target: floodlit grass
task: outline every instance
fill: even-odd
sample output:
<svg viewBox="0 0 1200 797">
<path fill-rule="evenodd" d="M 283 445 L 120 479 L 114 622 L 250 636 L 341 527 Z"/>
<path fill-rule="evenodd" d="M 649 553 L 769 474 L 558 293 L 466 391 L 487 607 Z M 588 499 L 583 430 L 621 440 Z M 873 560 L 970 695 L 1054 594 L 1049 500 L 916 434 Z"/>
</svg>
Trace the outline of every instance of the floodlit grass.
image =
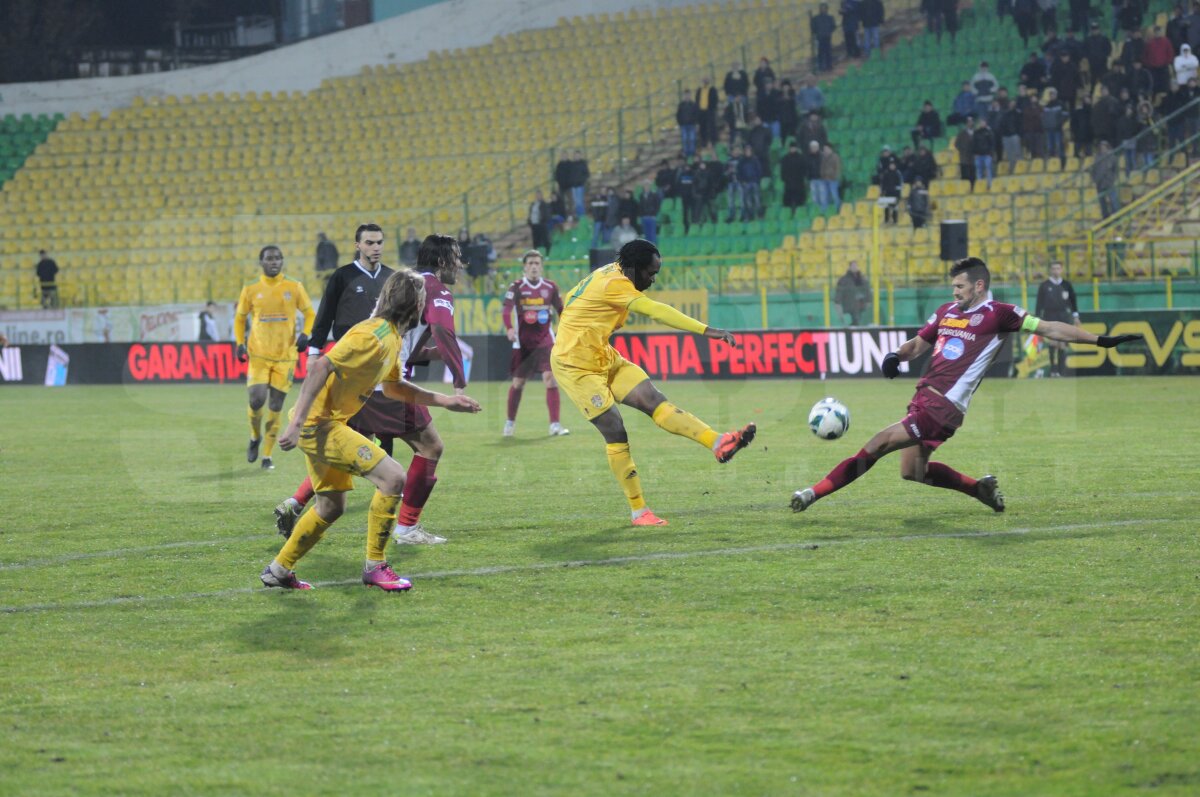
<svg viewBox="0 0 1200 797">
<path fill-rule="evenodd" d="M 452 541 L 443 547 L 392 549 L 393 563 L 417 585 L 409 596 L 390 596 L 358 586 L 369 485 L 360 481 L 347 514 L 297 570 L 319 588 L 306 594 L 262 590 L 257 574 L 278 548 L 270 512 L 304 474 L 299 453 L 278 454 L 272 474 L 244 463 L 244 390 L 233 386 L 3 389 L 0 440 L 0 794 L 849 795 L 1195 794 L 1200 791 L 1200 562 L 1195 505 L 1200 400 L 1195 378 L 1094 379 L 985 383 L 961 432 L 936 457 L 973 475 L 998 474 L 1010 508 L 1000 516 L 959 494 L 900 481 L 895 456 L 802 515 L 788 511 L 788 499 L 903 413 L 911 381 L 661 383 L 671 398 L 722 429 L 756 420 L 760 439 L 728 466 L 627 410 L 633 452 L 652 506 L 671 526 L 634 531 L 606 464 L 600 437 L 565 406 L 570 438 L 548 439 L 540 387 L 527 387 L 516 440 L 501 440 L 505 385 L 474 385 L 482 416 L 436 416 L 448 450 L 424 521 Z M 829 392 L 849 404 L 853 427 L 842 441 L 820 442 L 803 425 L 808 407 Z"/>
</svg>

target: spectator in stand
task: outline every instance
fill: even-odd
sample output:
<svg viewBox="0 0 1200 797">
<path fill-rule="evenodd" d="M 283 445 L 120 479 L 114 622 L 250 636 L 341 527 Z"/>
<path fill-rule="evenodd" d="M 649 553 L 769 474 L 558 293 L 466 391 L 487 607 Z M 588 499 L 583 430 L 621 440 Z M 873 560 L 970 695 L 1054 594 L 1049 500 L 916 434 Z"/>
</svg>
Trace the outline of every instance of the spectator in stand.
<svg viewBox="0 0 1200 797">
<path fill-rule="evenodd" d="M 1107 143 L 1110 149 L 1117 143 L 1116 131 L 1116 122 L 1121 113 L 1121 105 L 1119 100 L 1112 96 L 1107 86 L 1101 85 L 1099 92 L 1099 97 L 1092 107 L 1092 128 L 1094 140 L 1097 144 L 1102 141 Z"/>
<path fill-rule="evenodd" d="M 1013 20 L 1023 43 L 1023 47 L 1028 48 L 1030 38 L 1036 34 L 1038 8 L 1037 0 L 1014 0 L 1013 13 Z"/>
<path fill-rule="evenodd" d="M 742 199 L 741 186 L 737 178 L 738 165 L 742 159 L 741 154 L 743 148 L 731 148 L 729 158 L 726 163 L 726 171 L 727 211 L 725 222 L 732 223 L 739 217 Z"/>
<path fill-rule="evenodd" d="M 996 146 L 994 134 L 985 120 L 980 120 L 977 124 L 973 134 L 971 143 L 974 156 L 975 171 L 977 179 L 984 179 L 988 190 L 990 191 L 993 178 L 994 155 Z"/>
<path fill-rule="evenodd" d="M 741 63 L 735 61 L 726 75 L 723 82 L 723 88 L 728 102 L 740 97 L 743 101 L 747 100 L 749 88 L 749 77 Z"/>
<path fill-rule="evenodd" d="M 946 32 L 950 35 L 951 41 L 951 49 L 953 50 L 959 26 L 958 15 L 958 0 L 939 0 L 941 8 L 941 14 Z"/>
<path fill-rule="evenodd" d="M 986 113 L 990 104 L 994 98 L 995 91 L 999 84 L 994 74 L 990 72 L 989 64 L 985 61 L 980 63 L 979 69 L 971 79 L 970 83 L 975 95 L 976 108 L 975 109 L 977 117 L 983 117 Z"/>
<path fill-rule="evenodd" d="M 1000 117 L 994 129 L 1001 142 L 1002 159 L 1008 164 L 1008 173 L 1013 175 L 1017 163 L 1022 157 L 1021 131 L 1022 117 L 1022 111 L 1018 108 L 1016 103 L 1010 103 L 1009 107 L 1001 113 Z"/>
<path fill-rule="evenodd" d="M 842 27 L 847 58 L 857 58 L 861 56 L 861 51 L 858 41 L 860 21 L 860 0 L 841 0 L 839 11 L 842 18 Z"/>
<path fill-rule="evenodd" d="M 759 63 L 753 75 L 752 81 L 757 95 L 762 93 L 766 88 L 768 79 L 773 82 L 776 80 L 776 75 L 770 64 L 769 60 L 766 56 L 762 56 Z"/>
<path fill-rule="evenodd" d="M 1167 146 L 1172 148 L 1183 142 L 1186 137 L 1186 124 L 1183 118 L 1174 115 L 1185 106 L 1185 93 L 1179 85 L 1172 81 L 1169 93 L 1164 97 L 1159 106 L 1159 112 L 1167 121 Z"/>
<path fill-rule="evenodd" d="M 1090 0 L 1069 0 L 1069 30 L 1082 32 L 1088 30 L 1088 25 L 1090 9 Z"/>
<path fill-rule="evenodd" d="M 591 248 L 600 248 L 602 244 L 607 243 L 611 235 L 617 216 L 619 200 L 613 187 L 609 186 L 604 189 L 604 193 L 594 196 L 590 205 L 590 209 L 593 220 L 593 232 Z M 612 218 L 613 224 L 608 223 Z M 685 231 L 686 229 L 686 215 L 685 217 Z"/>
<path fill-rule="evenodd" d="M 1040 56 L 1036 53 L 1030 53 L 1027 61 L 1023 64 L 1019 73 L 1019 82 L 1027 88 L 1032 88 L 1040 92 L 1045 85 L 1047 77 L 1045 66 Z"/>
<path fill-rule="evenodd" d="M 37 272 L 37 282 L 42 291 L 42 310 L 51 310 L 59 305 L 59 285 L 58 280 L 59 264 L 43 250 L 37 250 L 37 264 L 35 268 Z"/>
<path fill-rule="evenodd" d="M 806 80 L 805 87 L 799 90 L 797 94 L 797 107 L 799 114 L 806 118 L 809 114 L 814 113 L 819 115 L 823 112 L 825 103 L 824 97 L 815 77 L 809 76 Z"/>
<path fill-rule="evenodd" d="M 399 251 L 399 258 L 401 265 L 411 268 L 415 268 L 417 261 L 417 256 L 422 240 L 417 237 L 416 229 L 410 226 L 407 230 L 406 235 L 406 239 L 400 244 Z"/>
<path fill-rule="evenodd" d="M 1078 66 L 1082 59 L 1084 54 L 1083 47 L 1083 42 L 1076 38 L 1076 31 L 1072 29 L 1067 31 L 1066 35 L 1066 39 L 1062 42 L 1060 51 L 1065 51 L 1068 55 L 1073 63 Z"/>
<path fill-rule="evenodd" d="M 1085 158 L 1092 155 L 1094 139 L 1092 124 L 1092 110 L 1090 94 L 1085 91 L 1079 98 L 1077 107 L 1071 112 L 1070 119 L 1071 138 L 1074 143 L 1074 156 L 1081 161 Z"/>
<path fill-rule="evenodd" d="M 571 166 L 571 162 L 568 156 L 564 155 L 557 163 L 554 168 L 553 179 L 558 187 L 560 195 L 568 195 L 571 189 L 571 179 L 570 174 Z"/>
<path fill-rule="evenodd" d="M 750 128 L 746 135 L 746 144 L 751 147 L 754 154 L 759 160 L 764 175 L 770 175 L 770 150 L 772 142 L 771 130 L 767 128 L 762 119 L 752 116 Z"/>
<path fill-rule="evenodd" d="M 471 244 L 471 237 L 468 228 L 461 226 L 456 239 L 459 245 L 460 253 L 465 252 Z"/>
<path fill-rule="evenodd" d="M 684 233 L 685 237 L 690 230 L 692 210 L 695 204 L 696 173 L 697 167 L 693 156 L 685 159 L 678 169 L 675 178 L 676 194 L 680 201 Z"/>
<path fill-rule="evenodd" d="M 724 117 L 729 133 L 729 145 L 731 149 L 740 144 L 747 127 L 746 119 L 748 112 L 745 97 L 735 96 L 726 106 Z"/>
<path fill-rule="evenodd" d="M 622 216 L 619 223 L 613 230 L 610 237 L 610 247 L 615 250 L 619 251 L 625 244 L 637 239 L 639 237 L 636 228 L 632 225 L 631 218 L 627 216 Z"/>
<path fill-rule="evenodd" d="M 1054 88 L 1059 99 L 1065 108 L 1072 108 L 1075 104 L 1082 81 L 1077 63 L 1072 60 L 1068 53 L 1062 52 L 1050 67 L 1049 85 Z"/>
<path fill-rule="evenodd" d="M 217 309 L 216 303 L 210 300 L 206 304 L 204 309 L 199 315 L 199 340 L 211 342 L 219 341 L 221 337 L 215 317 L 215 313 Z"/>
<path fill-rule="evenodd" d="M 932 182 L 937 178 L 939 170 L 936 160 L 930 149 L 922 144 L 918 149 L 913 161 L 913 170 L 914 180 L 919 178 L 926 187 L 931 186 Z"/>
<path fill-rule="evenodd" d="M 1125 0 L 1116 16 L 1116 20 L 1119 25 L 1121 30 L 1128 32 L 1140 31 L 1143 25 L 1144 11 L 1142 0 Z"/>
<path fill-rule="evenodd" d="M 1037 0 L 1042 32 L 1046 34 L 1057 30 L 1057 16 L 1058 0 Z"/>
<path fill-rule="evenodd" d="M 844 323 L 844 316 L 850 316 L 850 326 L 859 326 L 863 315 L 866 311 L 872 297 L 870 285 L 860 270 L 857 261 L 849 261 L 847 272 L 840 277 L 835 288 L 835 301 L 843 317 L 837 320 Z"/>
<path fill-rule="evenodd" d="M 1161 27 L 1157 26 L 1153 28 L 1153 36 L 1147 41 L 1143 57 L 1143 63 L 1147 70 L 1151 73 L 1153 81 L 1153 93 L 1160 94 L 1169 91 L 1170 85 L 1170 69 L 1175 57 L 1175 49 L 1169 38 L 1165 36 Z"/>
<path fill-rule="evenodd" d="M 556 190 L 551 192 L 550 200 L 547 203 L 549 211 L 549 226 L 551 233 L 566 229 L 570 218 L 570 214 L 565 201 L 563 200 L 562 194 Z"/>
<path fill-rule="evenodd" d="M 1116 121 L 1115 128 L 1115 133 L 1120 149 L 1124 156 L 1126 177 L 1130 174 L 1134 166 L 1135 160 L 1135 140 L 1141 131 L 1141 127 L 1134 107 L 1130 105 L 1125 105 L 1121 114 Z"/>
<path fill-rule="evenodd" d="M 873 49 L 881 49 L 881 28 L 885 19 L 885 11 L 882 0 L 861 0 L 860 7 L 860 13 L 863 30 L 863 58 L 869 58 Z"/>
<path fill-rule="evenodd" d="M 572 152 L 571 157 L 560 161 L 555 170 L 555 180 L 559 184 L 561 193 L 576 218 L 581 220 L 585 212 L 585 199 L 586 187 L 590 174 L 588 163 L 584 157 L 581 150 L 577 149 Z"/>
<path fill-rule="evenodd" d="M 1036 90 L 1029 89 L 1028 94 L 1028 101 L 1024 104 L 1021 117 L 1022 142 L 1026 151 L 1030 158 L 1044 158 L 1044 147 L 1045 139 L 1042 115 L 1043 110 L 1038 98 Z"/>
<path fill-rule="evenodd" d="M 969 181 L 971 191 L 973 192 L 976 179 L 973 150 L 973 138 L 975 126 L 974 116 L 968 116 L 965 123 L 960 129 L 954 141 L 954 146 L 958 154 L 960 170 L 960 179 Z"/>
<path fill-rule="evenodd" d="M 877 160 L 877 164 L 872 179 L 872 183 L 878 185 L 882 185 L 881 181 L 883 176 L 889 169 L 890 165 L 895 165 L 899 166 L 898 159 L 889 145 L 883 145 Z"/>
<path fill-rule="evenodd" d="M 942 136 L 943 130 L 941 119 L 930 100 L 925 100 L 915 125 L 910 132 L 914 147 L 919 147 L 922 139 L 928 141 L 930 146 L 934 146 L 934 141 Z"/>
<path fill-rule="evenodd" d="M 781 107 L 783 103 L 783 96 L 779 89 L 775 87 L 773 77 L 765 77 L 756 93 L 755 114 L 770 129 L 773 140 L 781 140 Z M 758 72 L 756 72 L 755 77 L 758 86 Z"/>
<path fill-rule="evenodd" d="M 1120 203 L 1117 186 L 1119 167 L 1117 156 L 1107 141 L 1101 140 L 1098 145 L 1096 158 L 1090 169 L 1092 178 L 1096 188 L 1103 219 L 1117 212 L 1120 208 Z"/>
<path fill-rule="evenodd" d="M 704 153 L 699 175 L 697 197 L 697 212 L 696 216 L 698 223 L 716 223 L 718 218 L 715 206 L 715 200 L 725 188 L 726 177 L 724 164 L 719 161 L 711 150 Z"/>
<path fill-rule="evenodd" d="M 1155 94 L 1155 83 L 1153 74 L 1147 69 L 1141 61 L 1135 61 L 1129 75 L 1129 82 L 1131 94 L 1135 101 L 1152 100 Z"/>
<path fill-rule="evenodd" d="M 1148 132 L 1156 122 L 1153 108 L 1149 100 L 1144 100 L 1138 104 L 1137 114 L 1139 129 L 1139 136 L 1136 140 L 1135 151 L 1135 164 L 1144 169 L 1150 168 L 1154 164 L 1158 142 L 1157 136 L 1153 132 Z"/>
<path fill-rule="evenodd" d="M 549 232 L 551 215 L 549 205 L 545 200 L 541 190 L 536 190 L 535 196 L 528 209 L 527 216 L 527 223 L 530 228 L 533 248 L 540 248 L 545 250 L 545 254 L 549 255 L 551 245 Z"/>
<path fill-rule="evenodd" d="M 705 77 L 702 81 L 702 86 L 697 90 L 695 100 L 699 115 L 698 145 L 702 149 L 714 145 L 718 142 L 717 125 L 717 117 L 719 106 L 718 90 L 711 84 L 711 78 Z"/>
<path fill-rule="evenodd" d="M 915 163 L 915 153 L 912 147 L 906 146 L 902 150 L 898 159 L 898 168 L 905 184 L 911 184 L 914 174 L 913 170 Z"/>
<path fill-rule="evenodd" d="M 1128 77 L 1125 72 L 1124 65 L 1119 61 L 1114 61 L 1108 71 L 1100 82 L 1106 88 L 1113 97 L 1124 102 L 1128 100 Z M 1122 93 L 1126 95 L 1125 100 L 1121 100 Z"/>
<path fill-rule="evenodd" d="M 742 221 L 751 221 L 759 219 L 761 206 L 760 193 L 760 183 L 763 176 L 763 171 L 759 159 L 755 157 L 748 144 L 743 150 L 742 157 L 738 160 L 736 176 L 742 201 Z"/>
<path fill-rule="evenodd" d="M 824 184 L 821 178 L 821 144 L 815 140 L 810 140 L 804 155 L 805 171 L 809 178 L 809 184 L 810 194 L 814 202 L 823 214 L 829 204 L 824 191 Z"/>
<path fill-rule="evenodd" d="M 898 221 L 898 210 L 902 195 L 902 190 L 904 182 L 896 160 L 888 161 L 887 166 L 879 179 L 881 197 L 887 200 L 892 200 L 884 205 L 884 223 L 895 225 Z"/>
<path fill-rule="evenodd" d="M 841 160 L 831 145 L 827 143 L 821 149 L 820 170 L 823 193 L 830 207 L 832 207 L 835 214 L 840 211 L 840 185 L 842 165 Z"/>
<path fill-rule="evenodd" d="M 338 259 L 339 255 L 336 245 L 325 236 L 324 232 L 319 232 L 315 255 L 315 267 L 317 275 L 327 280 L 331 273 L 339 267 Z"/>
<path fill-rule="evenodd" d="M 697 139 L 700 122 L 700 110 L 689 89 L 683 89 L 676 111 L 676 120 L 680 131 L 681 143 L 681 150 L 685 158 L 690 158 L 695 154 L 697 146 Z"/>
<path fill-rule="evenodd" d="M 621 192 L 617 207 L 617 218 L 627 217 L 633 220 L 639 217 L 638 207 L 638 203 L 631 189 L 626 189 Z"/>
<path fill-rule="evenodd" d="M 677 197 L 676 182 L 676 176 L 679 168 L 682 164 L 673 165 L 668 159 L 663 159 L 660 163 L 660 167 L 657 172 L 655 178 L 655 185 L 661 193 L 664 199 Z"/>
<path fill-rule="evenodd" d="M 817 14 L 810 17 L 810 33 L 815 44 L 817 72 L 827 72 L 831 70 L 833 62 L 832 49 L 832 38 L 836 29 L 836 23 L 829 11 L 827 3 L 821 3 Z"/>
<path fill-rule="evenodd" d="M 1191 6 L 1191 12 L 1186 18 L 1187 22 L 1186 29 L 1186 42 L 1194 53 L 1200 48 L 1200 2 L 1194 1 Z M 1183 49 L 1181 44 L 1179 49 Z"/>
<path fill-rule="evenodd" d="M 779 140 L 781 144 L 793 138 L 798 127 L 797 98 L 795 90 L 790 81 L 785 79 L 780 86 L 781 96 L 781 102 L 779 108 L 780 134 Z"/>
<path fill-rule="evenodd" d="M 944 17 L 943 17 L 941 0 L 921 0 L 920 9 L 925 16 L 928 32 L 935 34 L 938 43 L 940 44 L 941 39 L 944 28 Z"/>
<path fill-rule="evenodd" d="M 1174 58 L 1174 65 L 1175 81 L 1179 86 L 1184 86 L 1200 72 L 1200 61 L 1193 53 L 1190 45 L 1185 44 L 1181 46 L 1179 55 Z"/>
<path fill-rule="evenodd" d="M 645 180 L 642 187 L 642 192 L 638 202 L 639 217 L 643 238 L 652 243 L 657 243 L 657 220 L 663 200 L 663 195 L 660 189 L 649 180 Z"/>
<path fill-rule="evenodd" d="M 907 202 L 910 217 L 914 230 L 924 227 L 929 219 L 931 203 L 929 192 L 920 178 L 916 178 L 911 186 Z"/>
<path fill-rule="evenodd" d="M 804 156 L 800 152 L 796 141 L 792 140 L 789 144 L 787 153 L 780 159 L 780 175 L 784 186 L 783 199 L 783 206 L 791 210 L 791 217 L 795 218 L 796 208 L 804 205 L 806 201 L 805 188 L 807 173 Z"/>
<path fill-rule="evenodd" d="M 1112 41 L 1102 33 L 1098 23 L 1092 22 L 1089 36 L 1083 42 L 1084 57 L 1088 60 L 1088 69 L 1094 82 L 1102 79 L 1108 70 L 1108 65 L 1112 52 Z"/>
<path fill-rule="evenodd" d="M 975 114 L 976 104 L 975 94 L 969 81 L 963 81 L 960 91 L 956 96 L 952 105 L 952 111 L 946 120 L 949 125 L 960 125 L 965 124 L 967 118 Z"/>
<path fill-rule="evenodd" d="M 1042 126 L 1045 138 L 1045 158 L 1059 157 L 1060 168 L 1065 168 L 1066 162 L 1066 157 L 1063 134 L 1063 128 L 1067 120 L 1067 114 L 1054 88 L 1048 88 L 1047 93 L 1047 99 L 1042 110 Z"/>
<path fill-rule="evenodd" d="M 1124 65 L 1127 73 L 1131 73 L 1136 63 L 1144 62 L 1145 41 L 1140 29 L 1126 34 L 1118 60 Z"/>
<path fill-rule="evenodd" d="M 822 147 L 829 142 L 828 135 L 826 128 L 819 115 L 814 112 L 809 114 L 805 120 L 800 126 L 796 134 L 797 139 L 802 142 L 811 141 L 817 141 Z"/>
<path fill-rule="evenodd" d="M 1166 25 L 1166 36 L 1171 43 L 1174 52 L 1178 53 L 1182 45 L 1187 42 L 1188 26 L 1188 22 L 1182 4 L 1177 4 L 1174 8 L 1171 16 Z"/>
</svg>

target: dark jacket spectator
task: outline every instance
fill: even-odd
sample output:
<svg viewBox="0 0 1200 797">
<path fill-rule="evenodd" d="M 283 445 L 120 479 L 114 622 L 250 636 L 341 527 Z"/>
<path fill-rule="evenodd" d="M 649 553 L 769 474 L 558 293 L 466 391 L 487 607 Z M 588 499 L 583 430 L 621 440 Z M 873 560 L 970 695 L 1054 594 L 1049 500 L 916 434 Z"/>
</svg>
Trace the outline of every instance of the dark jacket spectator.
<svg viewBox="0 0 1200 797">
<path fill-rule="evenodd" d="M 655 185 L 662 192 L 663 196 L 669 198 L 677 196 L 676 183 L 677 168 L 672 166 L 668 160 L 664 159 L 661 163 L 655 178 Z"/>
<path fill-rule="evenodd" d="M 1046 82 L 1046 71 L 1043 63 L 1036 53 L 1030 53 L 1028 60 L 1022 67 L 1019 73 L 1019 82 L 1028 88 L 1035 88 L 1040 91 L 1044 86 Z"/>
<path fill-rule="evenodd" d="M 315 258 L 315 267 L 318 274 L 330 272 L 337 269 L 339 265 L 338 261 L 339 255 L 336 245 L 331 241 L 322 232 L 318 234 L 318 243 L 316 247 Z"/>
<path fill-rule="evenodd" d="M 1093 80 L 1098 80 L 1104 76 L 1108 69 L 1108 62 L 1112 52 L 1112 45 L 1110 40 L 1100 32 L 1098 25 L 1093 24 L 1091 34 L 1083 41 L 1084 57 L 1088 60 L 1089 70 Z"/>
<path fill-rule="evenodd" d="M 768 78 L 761 89 L 757 92 L 755 104 L 755 114 L 767 124 L 780 122 L 782 113 L 783 97 L 782 93 L 779 89 L 774 87 L 773 79 Z"/>
<path fill-rule="evenodd" d="M 788 152 L 780 159 L 780 176 L 784 186 L 783 206 L 793 209 L 799 206 L 803 206 L 806 201 L 806 183 L 809 176 L 807 170 L 804 156 L 800 153 L 797 143 L 793 141 L 789 146 Z"/>
<path fill-rule="evenodd" d="M 1100 97 L 1092 107 L 1091 115 L 1093 136 L 1095 141 L 1105 141 L 1112 145 L 1117 142 L 1116 133 L 1116 122 L 1121 113 L 1121 103 L 1108 92 L 1107 88 L 1102 87 Z"/>
<path fill-rule="evenodd" d="M 993 131 L 985 125 L 979 125 L 975 130 L 972 136 L 972 153 L 977 156 L 994 156 L 996 149 L 995 137 Z"/>
<path fill-rule="evenodd" d="M 784 80 L 781 87 L 782 97 L 782 102 L 779 119 L 781 131 L 781 142 L 786 142 L 794 137 L 799 123 L 797 108 L 797 95 L 790 81 Z"/>
<path fill-rule="evenodd" d="M 1075 146 L 1075 154 L 1077 158 L 1085 157 L 1091 154 L 1094 138 L 1092 123 L 1092 108 L 1089 97 L 1085 94 L 1080 101 L 1080 106 L 1071 111 L 1069 124 L 1072 140 Z"/>
<path fill-rule="evenodd" d="M 749 77 L 745 70 L 740 63 L 734 63 L 732 69 L 726 74 L 723 84 L 723 88 L 728 99 L 736 96 L 745 97 L 748 95 L 749 87 Z"/>
<path fill-rule="evenodd" d="M 827 131 L 820 117 L 816 114 L 812 112 L 800 125 L 795 136 L 802 147 L 807 147 L 807 143 L 815 140 L 822 146 L 826 145 L 829 141 Z"/>
<path fill-rule="evenodd" d="M 1058 96 L 1067 107 L 1073 107 L 1082 82 L 1078 66 L 1072 61 L 1068 55 L 1063 54 L 1051 66 L 1049 83 L 1056 91 Z"/>
<path fill-rule="evenodd" d="M 766 57 L 762 57 L 758 66 L 753 75 L 753 82 L 757 94 L 764 91 L 767 80 L 776 81 L 776 75 L 771 66 L 769 61 Z"/>
<path fill-rule="evenodd" d="M 772 141 L 771 130 L 765 125 L 761 119 L 757 119 L 746 133 L 746 141 L 762 165 L 765 174 L 770 174 L 770 167 L 769 154 Z"/>
<path fill-rule="evenodd" d="M 920 179 L 927 187 L 938 177 L 938 166 L 934 156 L 928 147 L 920 146 L 913 160 L 912 171 L 914 179 Z"/>
<path fill-rule="evenodd" d="M 679 103 L 676 112 L 676 121 L 678 126 L 693 125 L 698 125 L 700 122 L 700 113 L 697 104 L 693 99 L 684 97 Z"/>
<path fill-rule="evenodd" d="M 911 131 L 911 135 L 914 146 L 920 146 L 920 139 L 932 140 L 940 138 L 943 133 L 942 120 L 930 101 L 926 100 L 924 103 L 915 125 Z"/>
<path fill-rule="evenodd" d="M 862 0 L 859 7 L 861 22 L 864 28 L 868 28 L 879 27 L 883 25 L 885 18 L 885 11 L 882 0 Z"/>
</svg>

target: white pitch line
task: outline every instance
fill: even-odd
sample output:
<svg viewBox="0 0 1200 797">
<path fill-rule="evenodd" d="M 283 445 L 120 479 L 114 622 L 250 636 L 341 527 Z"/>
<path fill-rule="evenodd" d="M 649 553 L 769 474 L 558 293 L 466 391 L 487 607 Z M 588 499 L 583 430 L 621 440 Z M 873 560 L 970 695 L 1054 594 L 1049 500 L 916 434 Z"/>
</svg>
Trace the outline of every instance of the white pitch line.
<svg viewBox="0 0 1200 797">
<path fill-rule="evenodd" d="M 463 570 L 436 571 L 409 575 L 412 580 L 427 580 L 486 576 L 567 568 L 598 567 L 721 556 L 734 556 L 797 550 L 815 550 L 824 547 L 879 543 L 898 543 L 927 540 L 992 538 L 1089 529 L 1116 528 L 1178 522 L 1174 519 L 1130 520 L 1037 527 L 1024 527 L 999 531 L 957 532 L 938 534 L 916 534 L 869 538 L 822 540 L 693 551 L 663 552 L 597 559 L 559 561 L 485 567 Z M 97 608 L 135 604 L 140 605 L 250 594 L 265 594 L 265 588 L 253 587 L 204 592 L 152 596 L 132 595 L 99 600 L 14 606 L 0 606 L 0 614 L 32 613 Z M 358 578 L 334 581 L 314 582 L 314 587 L 341 587 L 362 585 Z"/>
</svg>

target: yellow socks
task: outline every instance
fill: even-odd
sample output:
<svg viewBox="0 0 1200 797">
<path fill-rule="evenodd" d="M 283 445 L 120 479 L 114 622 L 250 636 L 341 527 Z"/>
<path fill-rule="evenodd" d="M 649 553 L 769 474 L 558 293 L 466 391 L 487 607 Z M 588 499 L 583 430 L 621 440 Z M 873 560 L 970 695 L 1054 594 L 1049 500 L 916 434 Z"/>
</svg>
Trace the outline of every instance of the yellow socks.
<svg viewBox="0 0 1200 797">
<path fill-rule="evenodd" d="M 609 465 L 627 499 L 631 509 L 636 511 L 645 507 L 646 503 L 643 497 L 640 481 L 630 453 L 629 443 L 607 443 L 606 449 Z"/>
<path fill-rule="evenodd" d="M 381 561 L 385 559 L 384 551 L 396 522 L 397 508 L 401 500 L 400 496 L 391 496 L 382 494 L 377 490 L 374 495 L 369 508 L 367 527 L 366 559 L 373 561 Z"/>
<path fill-rule="evenodd" d="M 290 570 L 294 569 L 296 562 L 317 544 L 332 523 L 321 518 L 317 513 L 315 508 L 311 508 L 301 516 L 294 528 L 291 535 L 276 557 L 276 562 Z"/>
<path fill-rule="evenodd" d="M 677 407 L 668 401 L 664 401 L 654 411 L 652 417 L 654 423 L 663 429 L 671 433 L 689 438 L 711 449 L 716 442 L 719 436 L 713 429 L 695 416 Z"/>
<path fill-rule="evenodd" d="M 267 458 L 271 456 L 277 437 L 279 429 L 281 412 L 268 409 L 266 413 L 265 432 L 261 451 L 262 457 Z"/>
<path fill-rule="evenodd" d="M 261 439 L 262 412 L 262 407 L 257 410 L 248 407 L 248 415 L 252 440 L 257 440 Z"/>
</svg>

